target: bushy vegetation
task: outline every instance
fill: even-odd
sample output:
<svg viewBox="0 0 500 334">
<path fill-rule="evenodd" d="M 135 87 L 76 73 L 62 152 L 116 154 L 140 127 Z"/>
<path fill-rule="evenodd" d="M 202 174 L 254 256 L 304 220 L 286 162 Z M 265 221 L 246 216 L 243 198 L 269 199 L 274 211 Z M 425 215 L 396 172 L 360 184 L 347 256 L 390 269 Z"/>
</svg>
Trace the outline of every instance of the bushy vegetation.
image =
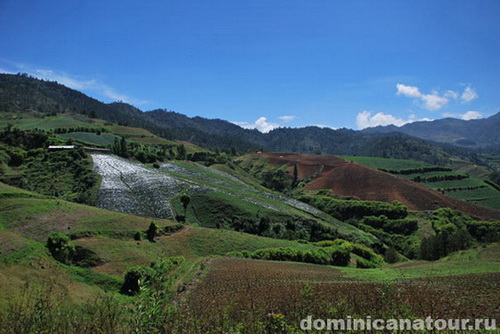
<svg viewBox="0 0 500 334">
<path fill-rule="evenodd" d="M 435 235 L 430 236 L 422 240 L 420 250 L 420 258 L 428 260 L 436 260 L 454 251 L 466 249 L 470 247 L 473 244 L 474 240 L 467 228 L 467 223 L 473 221 L 470 217 L 458 211 L 446 208 L 434 210 L 431 222 Z"/>
<path fill-rule="evenodd" d="M 9 146 L 27 151 L 33 149 L 46 147 L 48 143 L 49 135 L 44 131 L 35 129 L 35 130 L 26 131 L 14 128 L 9 124 L 0 134 L 0 141 Z"/>
<path fill-rule="evenodd" d="M 379 216 L 383 215 L 391 219 L 400 219 L 405 218 L 408 214 L 408 209 L 400 202 L 394 202 L 390 203 L 371 201 L 347 200 L 342 200 L 334 198 L 330 196 L 318 195 L 299 195 L 297 199 L 314 206 L 340 220 L 345 221 L 349 219 L 360 219 L 367 216 Z"/>
<path fill-rule="evenodd" d="M 65 264 L 71 264 L 76 251 L 75 247 L 68 236 L 62 233 L 54 233 L 49 236 L 47 243 L 47 247 L 54 258 L 59 261 Z"/>
<path fill-rule="evenodd" d="M 404 256 L 410 259 L 417 259 L 419 256 L 420 243 L 420 239 L 416 234 L 410 235 L 403 235 L 385 232 L 384 230 L 375 228 L 361 223 L 356 223 L 356 226 L 366 232 L 370 233 L 378 238 L 380 242 L 386 245 L 390 248 L 394 248 L 396 250 Z M 376 250 L 381 254 L 384 254 L 386 250 L 383 247 Z"/>
<path fill-rule="evenodd" d="M 365 265 L 363 268 L 372 268 L 381 266 L 384 262 L 382 257 L 366 246 L 340 239 L 334 240 L 327 240 L 316 242 L 312 242 L 311 244 L 318 247 L 317 249 L 301 250 L 288 247 L 268 248 L 257 250 L 253 252 L 245 251 L 235 252 L 231 252 L 226 255 L 254 259 L 280 261 L 289 261 L 338 266 L 346 266 L 350 263 L 351 257 L 351 253 L 357 255 L 359 260 Z"/>
<path fill-rule="evenodd" d="M 49 133 L 38 130 L 23 131 L 15 128 L 8 127 L 0 133 L 0 143 L 4 143 L 8 160 L 7 164 L 17 169 L 12 175 L 4 177 L 4 181 L 16 186 L 43 194 L 81 203 L 94 204 L 99 178 L 98 174 L 92 171 L 90 161 L 82 148 L 63 151 L 49 151 L 45 148 L 55 140 Z"/>
<path fill-rule="evenodd" d="M 102 264 L 103 262 L 97 255 L 96 253 L 80 246 L 76 246 L 67 234 L 57 232 L 50 235 L 47 241 L 47 247 L 53 258 L 62 263 L 69 265 L 74 265 L 82 267 L 93 267 Z"/>
<path fill-rule="evenodd" d="M 350 258 L 350 251 L 345 247 L 337 245 L 335 246 L 319 248 L 316 250 L 299 250 L 288 247 L 270 248 L 261 249 L 254 252 L 243 251 L 241 252 L 231 252 L 226 255 L 246 258 L 263 260 L 280 261 L 291 261 L 325 265 L 346 266 L 349 264 Z"/>
<path fill-rule="evenodd" d="M 47 195 L 58 197 L 67 200 L 74 201 L 79 203 L 94 204 L 99 178 L 98 174 L 92 171 L 91 164 L 83 149 L 80 148 L 72 150 L 50 152 L 44 149 L 32 150 L 27 153 L 27 157 L 22 167 L 22 173 L 21 186 L 25 189 Z"/>
<path fill-rule="evenodd" d="M 467 229 L 472 236 L 476 239 L 481 242 L 500 242 L 500 221 L 467 221 L 466 224 Z"/>
<path fill-rule="evenodd" d="M 412 218 L 394 219 L 390 219 L 384 215 L 378 216 L 367 216 L 361 219 L 361 223 L 372 227 L 378 229 L 380 229 L 388 233 L 398 234 L 405 235 L 410 235 L 418 230 L 418 223 L 417 219 Z"/>
<path fill-rule="evenodd" d="M 129 295 L 135 295 L 139 293 L 142 287 L 147 287 L 148 285 L 161 284 L 165 284 L 167 280 L 167 276 L 178 266 L 184 261 L 184 257 L 168 257 L 166 258 L 160 258 L 152 263 L 148 266 L 143 265 L 141 266 L 135 266 L 127 270 L 124 277 L 124 282 L 121 288 L 121 293 Z M 162 289 L 168 290 L 169 287 L 163 285 Z"/>
</svg>

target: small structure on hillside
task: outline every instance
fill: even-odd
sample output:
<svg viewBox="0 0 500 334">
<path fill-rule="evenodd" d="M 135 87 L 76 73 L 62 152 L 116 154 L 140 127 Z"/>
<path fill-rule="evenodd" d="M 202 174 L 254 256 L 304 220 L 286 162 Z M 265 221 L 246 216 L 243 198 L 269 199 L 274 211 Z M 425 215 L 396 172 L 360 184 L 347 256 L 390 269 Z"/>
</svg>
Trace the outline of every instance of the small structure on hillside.
<svg viewBox="0 0 500 334">
<path fill-rule="evenodd" d="M 48 148 L 49 151 L 53 151 L 68 150 L 76 149 L 78 147 L 75 145 L 50 145 Z"/>
</svg>

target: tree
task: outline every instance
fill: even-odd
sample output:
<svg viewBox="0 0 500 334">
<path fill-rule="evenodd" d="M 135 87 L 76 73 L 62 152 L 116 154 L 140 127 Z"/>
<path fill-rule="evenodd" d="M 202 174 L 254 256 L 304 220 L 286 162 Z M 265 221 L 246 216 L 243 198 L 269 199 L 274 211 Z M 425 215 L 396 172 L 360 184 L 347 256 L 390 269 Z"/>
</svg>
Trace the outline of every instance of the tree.
<svg viewBox="0 0 500 334">
<path fill-rule="evenodd" d="M 384 255 L 384 261 L 391 264 L 394 263 L 398 262 L 399 258 L 398 254 L 395 248 L 391 246 L 386 251 Z"/>
<path fill-rule="evenodd" d="M 155 222 L 151 222 L 151 223 L 146 233 L 147 235 L 147 239 L 151 242 L 155 242 L 154 238 L 156 237 L 158 232 L 158 228 Z"/>
<path fill-rule="evenodd" d="M 291 187 L 294 188 L 297 186 L 298 182 L 298 171 L 297 164 L 294 164 L 293 175 L 293 179 Z"/>
<path fill-rule="evenodd" d="M 187 155 L 186 149 L 184 145 L 182 144 L 178 146 L 177 147 L 177 158 L 180 160 L 185 160 Z"/>
<path fill-rule="evenodd" d="M 124 278 L 124 282 L 121 288 L 121 293 L 129 295 L 135 295 L 139 293 L 141 287 L 151 280 L 155 273 L 155 270 L 149 266 L 143 266 L 136 266 L 129 269 L 127 271 Z"/>
<path fill-rule="evenodd" d="M 191 199 L 189 195 L 185 194 L 183 194 L 180 198 L 180 202 L 182 203 L 184 210 L 184 214 L 186 217 L 187 208 L 189 204 Z"/>
<path fill-rule="evenodd" d="M 120 144 L 120 151 L 119 155 L 123 157 L 128 157 L 128 152 L 127 143 L 124 137 L 121 137 Z"/>
<path fill-rule="evenodd" d="M 128 158 L 128 151 L 127 142 L 125 138 L 123 137 L 121 137 L 121 139 L 115 138 L 114 143 L 112 147 L 112 152 L 122 157 Z"/>
</svg>

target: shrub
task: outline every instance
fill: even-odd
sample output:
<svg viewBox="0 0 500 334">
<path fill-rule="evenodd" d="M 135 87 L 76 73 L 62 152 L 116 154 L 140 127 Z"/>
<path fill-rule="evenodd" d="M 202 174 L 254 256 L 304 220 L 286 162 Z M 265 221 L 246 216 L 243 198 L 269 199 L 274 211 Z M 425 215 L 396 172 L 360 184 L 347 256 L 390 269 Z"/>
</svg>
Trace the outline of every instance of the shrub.
<svg viewBox="0 0 500 334">
<path fill-rule="evenodd" d="M 466 224 L 468 230 L 473 237 L 479 241 L 484 242 L 496 242 L 500 241 L 500 221 L 471 221 Z"/>
<path fill-rule="evenodd" d="M 163 275 L 169 274 L 172 270 L 174 268 L 184 262 L 184 257 L 180 256 L 178 256 L 174 257 L 160 258 L 150 264 L 150 267 L 154 269 L 157 272 Z"/>
<path fill-rule="evenodd" d="M 76 251 L 75 247 L 68 236 L 62 233 L 57 232 L 50 235 L 47 241 L 47 246 L 52 256 L 57 260 L 63 263 L 67 264 L 71 264 Z"/>
<path fill-rule="evenodd" d="M 273 248 L 261 249 L 254 252 L 253 258 L 260 259 L 268 260 L 285 261 L 289 261 L 302 262 L 302 254 L 296 250 L 288 247 L 281 247 L 279 248 Z"/>
<path fill-rule="evenodd" d="M 155 242 L 154 238 L 156 237 L 158 232 L 158 228 L 155 222 L 151 222 L 148 229 L 146 233 L 147 235 L 147 239 L 151 242 Z"/>
<path fill-rule="evenodd" d="M 377 229 L 381 229 L 386 232 L 404 235 L 410 235 L 418 229 L 418 220 L 409 218 L 395 219 L 390 219 L 384 215 L 379 216 L 370 216 L 364 217 L 361 221 L 361 223 L 372 227 Z"/>
<path fill-rule="evenodd" d="M 391 264 L 393 263 L 397 263 L 399 260 L 399 256 L 395 248 L 393 247 L 389 247 L 386 251 L 384 255 L 384 261 Z"/>
<path fill-rule="evenodd" d="M 472 237 L 465 227 L 462 227 L 458 229 L 453 224 L 446 224 L 445 228 L 443 228 L 434 236 L 427 237 L 422 240 L 420 250 L 420 257 L 425 260 L 436 260 L 454 251 L 466 249 L 472 245 Z M 450 225 L 454 229 L 448 228 Z"/>
<path fill-rule="evenodd" d="M 165 285 L 166 277 L 177 267 L 184 262 L 184 257 L 180 256 L 174 257 L 160 258 L 153 262 L 148 266 L 142 265 L 133 267 L 127 270 L 124 278 L 124 282 L 121 288 L 121 293 L 129 295 L 137 295 L 141 290 L 141 286 L 152 285 Z"/>
<path fill-rule="evenodd" d="M 242 258 L 252 258 L 253 253 L 249 251 L 245 250 L 241 251 L 233 251 L 226 253 L 226 256 Z"/>
<path fill-rule="evenodd" d="M 333 247 L 329 248 L 329 249 L 331 253 L 331 264 L 337 266 L 346 266 L 349 264 L 350 260 L 350 253 L 345 247 L 339 246 L 335 246 L 337 247 Z"/>
<path fill-rule="evenodd" d="M 367 260 L 363 258 L 359 258 L 357 259 L 356 260 L 356 267 L 359 268 L 367 269 L 368 268 L 374 268 L 377 266 L 371 261 Z"/>
<path fill-rule="evenodd" d="M 141 283 L 146 283 L 154 276 L 155 270 L 149 266 L 136 266 L 127 270 L 124 278 L 124 282 L 121 288 L 121 291 L 123 294 L 132 295 L 138 294 L 140 291 Z"/>
<path fill-rule="evenodd" d="M 410 235 L 416 231 L 418 230 L 418 220 L 416 219 L 404 218 L 406 219 L 402 219 L 390 220 L 385 223 L 383 227 L 383 230 L 389 233 L 394 233 L 404 235 Z"/>
<path fill-rule="evenodd" d="M 352 250 L 351 252 L 359 256 L 368 260 L 374 259 L 380 256 L 376 254 L 375 254 L 373 250 L 363 245 L 355 243 L 350 243 L 352 246 Z"/>
<path fill-rule="evenodd" d="M 329 247 L 341 245 L 348 241 L 341 239 L 336 239 L 334 240 L 325 240 L 312 243 L 316 246 L 321 247 Z"/>
<path fill-rule="evenodd" d="M 235 252 L 230 252 L 225 255 L 247 258 L 250 258 L 263 260 L 282 261 L 305 262 L 305 263 L 320 264 L 326 265 L 331 264 L 331 249 L 306 250 L 308 251 L 296 250 L 289 247 L 281 247 L 279 248 L 270 248 L 260 249 L 252 253 L 247 251 Z"/>
</svg>

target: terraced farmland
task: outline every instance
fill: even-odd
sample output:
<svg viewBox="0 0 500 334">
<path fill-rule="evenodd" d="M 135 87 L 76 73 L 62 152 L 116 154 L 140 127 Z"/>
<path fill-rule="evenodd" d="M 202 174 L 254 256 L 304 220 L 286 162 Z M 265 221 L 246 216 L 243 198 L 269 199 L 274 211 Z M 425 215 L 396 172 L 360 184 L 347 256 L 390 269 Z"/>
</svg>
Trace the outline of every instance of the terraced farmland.
<svg viewBox="0 0 500 334">
<path fill-rule="evenodd" d="M 132 162 L 115 156 L 99 154 L 93 154 L 94 170 L 102 176 L 102 182 L 97 198 L 98 206 L 102 208 L 152 217 L 173 219 L 183 212 L 177 197 L 184 193 L 194 196 L 208 196 L 215 199 L 224 198 L 232 205 L 243 206 L 246 210 L 255 211 L 257 215 L 259 211 L 291 216 L 293 215 L 320 222 L 335 227 L 340 233 L 357 235 L 366 240 L 373 240 L 373 237 L 348 224 L 342 222 L 309 205 L 274 192 L 268 191 L 262 188 L 247 184 L 226 173 L 191 162 L 174 162 L 162 163 L 159 169 L 149 168 L 142 164 Z M 207 217 L 199 217 L 195 223 L 204 224 Z"/>
<path fill-rule="evenodd" d="M 431 169 L 437 167 L 417 161 L 407 160 L 346 156 L 344 158 L 366 166 L 382 170 L 386 170 L 393 173 L 396 172 L 399 176 L 412 181 L 416 181 L 420 184 L 431 189 L 439 191 L 450 197 L 468 202 L 496 209 L 500 209 L 500 192 L 482 179 L 474 176 L 474 174 L 486 176 L 482 168 L 471 164 L 457 163 L 451 166 L 454 171 L 434 171 L 426 172 L 425 169 Z"/>
</svg>

